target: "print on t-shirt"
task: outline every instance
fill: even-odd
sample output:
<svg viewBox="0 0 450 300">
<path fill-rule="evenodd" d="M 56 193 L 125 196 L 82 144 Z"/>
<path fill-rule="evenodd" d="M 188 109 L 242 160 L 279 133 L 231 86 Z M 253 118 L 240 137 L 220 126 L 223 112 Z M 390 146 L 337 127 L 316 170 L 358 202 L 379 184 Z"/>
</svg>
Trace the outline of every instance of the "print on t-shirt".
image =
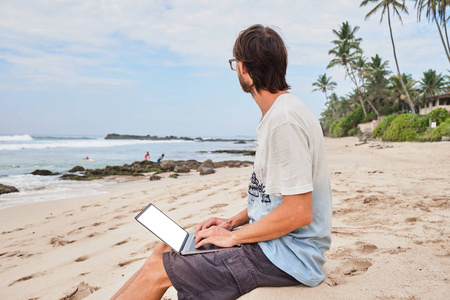
<svg viewBox="0 0 450 300">
<path fill-rule="evenodd" d="M 271 201 L 269 195 L 265 194 L 266 187 L 265 187 L 264 183 L 259 181 L 254 171 L 253 170 L 252 174 L 248 192 L 250 196 L 248 199 L 252 202 L 256 199 L 260 199 L 261 203 L 271 203 Z"/>
</svg>

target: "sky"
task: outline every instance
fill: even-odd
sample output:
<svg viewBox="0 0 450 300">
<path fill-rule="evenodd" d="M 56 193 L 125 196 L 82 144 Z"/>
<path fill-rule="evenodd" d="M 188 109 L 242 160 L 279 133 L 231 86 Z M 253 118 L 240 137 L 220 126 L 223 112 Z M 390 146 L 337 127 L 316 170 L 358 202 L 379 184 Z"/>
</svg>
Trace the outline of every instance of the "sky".
<svg viewBox="0 0 450 300">
<path fill-rule="evenodd" d="M 325 72 L 339 85 L 335 91 L 339 95 L 350 93 L 353 87 L 341 68 L 325 69 L 332 57 L 327 54 L 335 37 L 331 31 L 346 21 L 360 28 L 356 35 L 363 39 L 361 46 L 366 57 L 378 55 L 390 62 L 391 71 L 395 68 L 387 21 L 380 24 L 380 15 L 364 20 L 371 7 L 358 7 L 361 1 L 349 0 L 298 1 L 282 0 L 273 1 L 189 0 L 161 1 L 139 0 L 0 0 L 0 135 L 27 134 L 38 136 L 105 135 L 109 133 L 167 136 L 212 137 L 255 136 L 261 113 L 251 96 L 243 92 L 237 79 L 237 74 L 229 68 L 228 59 L 232 58 L 232 47 L 239 32 L 256 23 L 277 27 L 287 46 L 289 55 L 287 81 L 293 88 L 289 91 L 300 97 L 319 118 L 325 107 L 325 97 L 323 93 L 313 91 L 312 83 Z M 401 71 L 412 75 L 417 80 L 430 68 L 447 75 L 448 64 L 436 26 L 424 19 L 418 24 L 412 0 L 406 2 L 410 15 L 402 14 L 403 25 L 397 18 L 393 18 L 393 32 Z"/>
</svg>

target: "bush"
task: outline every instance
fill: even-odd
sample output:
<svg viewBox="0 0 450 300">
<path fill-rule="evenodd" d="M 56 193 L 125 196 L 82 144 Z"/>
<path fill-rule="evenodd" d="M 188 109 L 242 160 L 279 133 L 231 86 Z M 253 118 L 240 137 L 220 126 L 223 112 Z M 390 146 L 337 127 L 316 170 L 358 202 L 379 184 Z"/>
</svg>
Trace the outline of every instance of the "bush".
<svg viewBox="0 0 450 300">
<path fill-rule="evenodd" d="M 358 136 L 363 134 L 359 128 L 353 128 L 351 129 L 346 133 L 350 136 Z"/>
<path fill-rule="evenodd" d="M 442 123 L 431 132 L 430 136 L 431 140 L 436 141 L 440 141 L 443 136 L 450 136 L 450 118 L 446 118 L 448 119 L 446 121 Z"/>
<path fill-rule="evenodd" d="M 381 121 L 375 129 L 373 133 L 373 137 L 377 138 L 381 138 L 390 125 L 393 119 L 394 119 L 398 116 L 396 115 L 391 115 L 382 119 Z"/>
<path fill-rule="evenodd" d="M 410 114 L 397 115 L 393 120 L 391 120 L 390 124 L 382 135 L 382 141 L 414 141 L 418 139 L 419 134 L 425 132 L 428 127 L 428 116 L 422 117 L 418 116 L 414 116 Z"/>
<path fill-rule="evenodd" d="M 428 115 L 432 122 L 437 122 L 437 125 L 444 123 L 450 116 L 450 114 L 446 109 L 442 108 L 438 108 L 438 109 L 431 111 Z"/>
<path fill-rule="evenodd" d="M 373 120 L 377 120 L 378 117 L 374 111 L 372 111 L 368 113 L 367 116 L 363 117 L 363 120 L 362 118 L 361 123 L 363 123 L 368 122 Z"/>
<path fill-rule="evenodd" d="M 334 138 L 346 136 L 345 135 L 346 133 L 343 127 L 343 123 L 345 122 L 345 118 L 340 118 L 342 119 L 337 120 L 331 125 L 329 133 L 331 137 L 336 137 Z"/>
<path fill-rule="evenodd" d="M 353 135 L 357 133 L 356 129 L 358 124 L 361 123 L 364 118 L 364 114 L 362 109 L 360 106 L 358 109 L 352 112 L 345 117 L 335 121 L 331 126 L 329 132 L 331 137 L 343 137 L 349 135 Z"/>
<path fill-rule="evenodd" d="M 430 116 L 428 115 L 426 116 L 417 116 L 419 124 L 420 124 L 420 131 L 418 132 L 426 132 L 430 125 L 429 119 L 430 121 Z"/>
</svg>

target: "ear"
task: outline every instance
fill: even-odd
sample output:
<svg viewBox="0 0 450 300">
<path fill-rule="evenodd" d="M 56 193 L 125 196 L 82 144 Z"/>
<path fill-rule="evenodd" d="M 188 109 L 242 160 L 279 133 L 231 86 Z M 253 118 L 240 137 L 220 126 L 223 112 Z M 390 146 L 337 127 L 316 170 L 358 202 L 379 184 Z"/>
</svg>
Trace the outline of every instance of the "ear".
<svg viewBox="0 0 450 300">
<path fill-rule="evenodd" d="M 245 67 L 243 63 L 244 62 L 238 61 L 237 62 L 239 65 L 239 67 L 241 74 L 246 75 L 244 74 L 248 74 L 248 72 L 247 72 Z"/>
</svg>

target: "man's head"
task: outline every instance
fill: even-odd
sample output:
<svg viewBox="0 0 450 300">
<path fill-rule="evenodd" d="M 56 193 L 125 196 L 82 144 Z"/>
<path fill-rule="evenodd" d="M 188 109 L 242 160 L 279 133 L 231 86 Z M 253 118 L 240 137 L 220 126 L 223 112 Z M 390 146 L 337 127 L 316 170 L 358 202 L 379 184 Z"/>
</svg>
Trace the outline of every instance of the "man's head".
<svg viewBox="0 0 450 300">
<path fill-rule="evenodd" d="M 274 93 L 290 89 L 290 87 L 286 82 L 285 78 L 287 66 L 287 50 L 282 39 L 278 33 L 271 28 L 257 24 L 252 26 L 241 32 L 236 40 L 233 50 L 233 55 L 237 61 L 239 80 L 244 91 L 250 93 L 253 87 L 256 91 L 265 90 Z M 246 82 L 239 68 L 239 62 L 242 62 L 253 83 Z"/>
</svg>

